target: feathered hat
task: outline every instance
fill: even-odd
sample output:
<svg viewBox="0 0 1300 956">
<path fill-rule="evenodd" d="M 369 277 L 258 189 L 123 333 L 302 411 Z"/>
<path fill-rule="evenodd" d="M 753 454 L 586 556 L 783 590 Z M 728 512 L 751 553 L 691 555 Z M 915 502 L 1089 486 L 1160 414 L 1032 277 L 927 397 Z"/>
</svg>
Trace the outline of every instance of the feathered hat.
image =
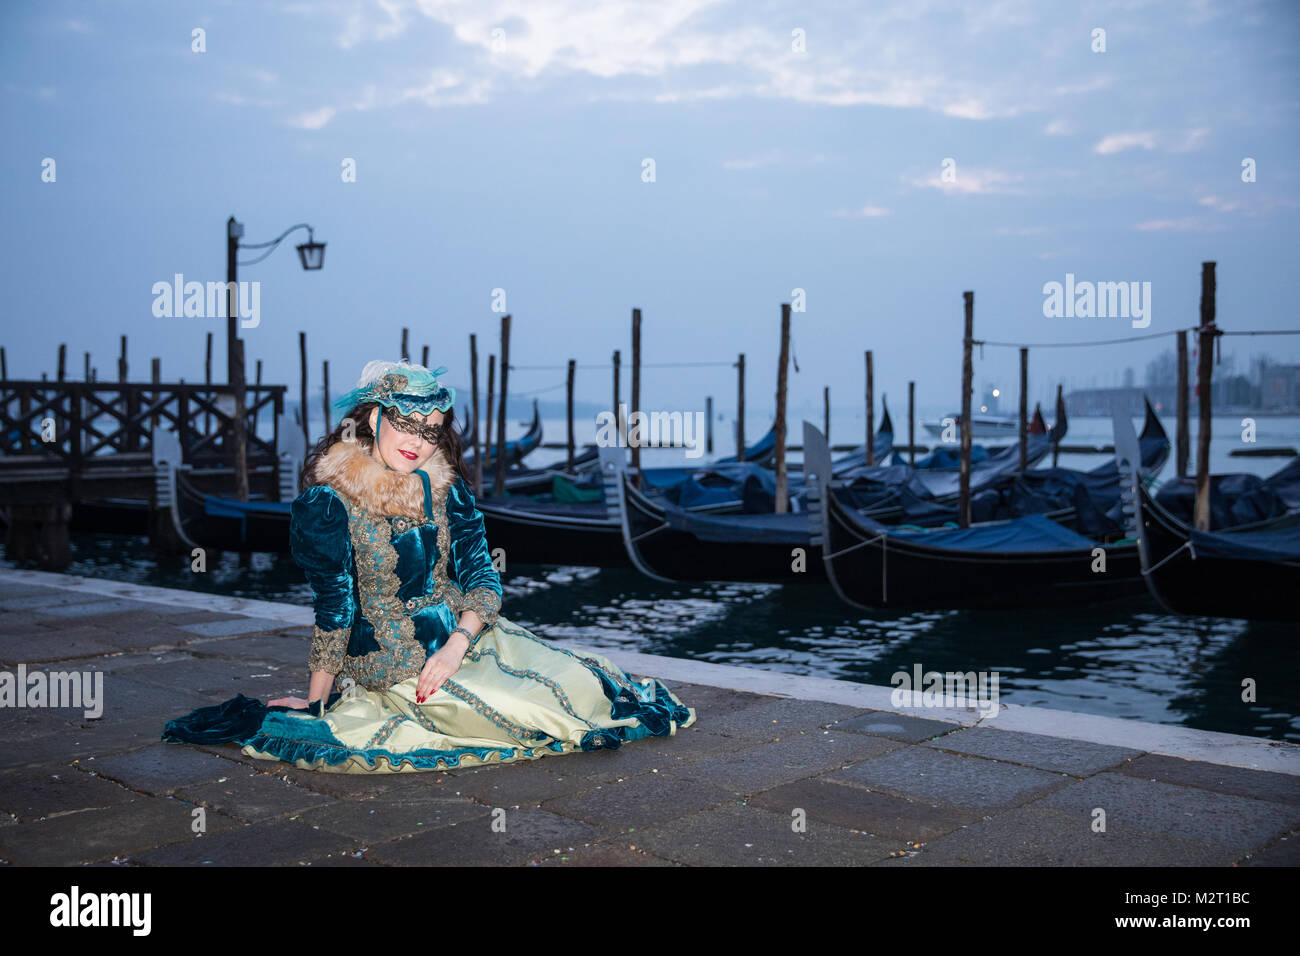
<svg viewBox="0 0 1300 956">
<path fill-rule="evenodd" d="M 335 400 L 331 405 L 342 415 L 363 402 L 376 402 L 387 407 L 395 407 L 403 417 L 416 412 L 427 415 L 433 408 L 445 413 L 455 402 L 455 389 L 438 383 L 438 377 L 448 371 L 441 366 L 431 371 L 423 366 L 412 364 L 405 360 L 398 362 L 375 360 L 366 364 L 355 388 Z"/>
</svg>

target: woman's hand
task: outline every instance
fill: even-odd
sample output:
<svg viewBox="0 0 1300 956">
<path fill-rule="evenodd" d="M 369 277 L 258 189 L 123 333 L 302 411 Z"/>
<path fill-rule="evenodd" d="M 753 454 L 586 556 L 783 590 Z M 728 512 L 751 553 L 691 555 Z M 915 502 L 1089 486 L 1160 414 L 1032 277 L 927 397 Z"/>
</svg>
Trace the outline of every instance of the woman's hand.
<svg viewBox="0 0 1300 956">
<path fill-rule="evenodd" d="M 460 634 L 453 634 L 450 641 L 428 658 L 417 681 L 416 698 L 418 703 L 422 703 L 442 686 L 445 681 L 456 673 L 468 648 L 468 641 Z"/>
</svg>

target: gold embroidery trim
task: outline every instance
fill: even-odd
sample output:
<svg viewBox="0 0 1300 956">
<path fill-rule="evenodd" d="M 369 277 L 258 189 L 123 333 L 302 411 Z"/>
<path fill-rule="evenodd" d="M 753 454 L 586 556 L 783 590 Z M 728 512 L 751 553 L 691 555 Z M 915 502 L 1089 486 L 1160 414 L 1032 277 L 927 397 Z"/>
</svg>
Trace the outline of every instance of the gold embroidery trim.
<svg viewBox="0 0 1300 956">
<path fill-rule="evenodd" d="M 308 667 L 311 672 L 323 671 L 337 676 L 342 668 L 351 631 L 351 626 L 327 631 L 315 625 L 308 660 Z"/>
</svg>

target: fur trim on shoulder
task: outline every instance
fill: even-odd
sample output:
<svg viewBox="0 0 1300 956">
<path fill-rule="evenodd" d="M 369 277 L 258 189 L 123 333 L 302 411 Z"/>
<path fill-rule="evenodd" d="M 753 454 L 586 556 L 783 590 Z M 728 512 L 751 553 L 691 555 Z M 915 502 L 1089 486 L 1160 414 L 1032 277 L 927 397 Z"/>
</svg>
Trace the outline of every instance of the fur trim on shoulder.
<svg viewBox="0 0 1300 956">
<path fill-rule="evenodd" d="M 339 441 L 317 460 L 315 471 L 317 482 L 327 484 L 373 513 L 384 515 L 400 515 L 415 519 L 425 518 L 423 484 L 415 473 L 402 473 L 391 470 L 373 456 L 371 446 L 355 441 Z M 429 475 L 431 494 L 435 505 L 444 498 L 448 488 L 455 478 L 454 468 L 446 459 L 441 448 L 437 448 L 420 469 Z"/>
</svg>

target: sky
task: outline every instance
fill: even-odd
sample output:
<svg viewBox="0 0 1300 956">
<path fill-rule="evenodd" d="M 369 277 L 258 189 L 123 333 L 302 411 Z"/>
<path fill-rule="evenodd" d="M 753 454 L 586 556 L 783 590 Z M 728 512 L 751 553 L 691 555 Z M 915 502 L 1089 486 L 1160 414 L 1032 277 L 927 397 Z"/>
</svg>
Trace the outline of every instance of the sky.
<svg viewBox="0 0 1300 956">
<path fill-rule="evenodd" d="M 612 351 L 622 349 L 627 402 L 632 308 L 641 308 L 643 363 L 704 365 L 644 369 L 643 409 L 734 411 L 736 354 L 746 353 L 747 434 L 757 438 L 774 406 L 782 303 L 793 303 L 790 413 L 819 419 L 824 385 L 837 409 L 861 418 L 865 350 L 873 350 L 876 386 L 897 413 L 914 379 L 921 410 L 958 407 L 964 291 L 974 290 L 975 338 L 1033 345 L 1166 334 L 1198 323 L 1201 262 L 1217 261 L 1217 318 L 1224 329 L 1300 329 L 1296 295 L 1300 6 L 1292 1 L 884 3 L 527 0 L 327 2 L 6 2 L 0 6 L 0 201 L 4 222 L 5 352 L 10 377 L 54 376 L 58 343 L 68 343 L 70 376 L 80 377 L 86 350 L 102 378 L 114 378 L 119 335 L 128 335 L 131 380 L 148 380 L 151 356 L 161 356 L 163 380 L 202 381 L 205 333 L 216 332 L 215 366 L 225 374 L 224 318 L 155 315 L 156 282 L 225 280 L 225 221 L 234 214 L 254 244 L 305 221 L 326 245 L 324 269 L 305 273 L 293 252 L 302 230 L 239 278 L 260 283 L 259 324 L 242 331 L 249 369 L 261 358 L 264 380 L 298 387 L 298 332 L 307 332 L 313 388 L 327 359 L 334 396 L 352 385 L 367 359 L 398 357 L 403 325 L 468 398 L 469 334 L 477 333 L 482 375 L 498 344 L 502 304 L 512 317 L 511 396 L 562 399 L 565 362 L 576 359 L 578 400 L 608 402 Z M 1047 405 L 1057 386 L 1116 385 L 1174 343 L 1171 335 L 1117 346 L 1031 350 L 1030 397 Z M 1072 281 L 1137 283 L 1150 299 L 1144 328 L 1123 316 L 1046 316 L 1044 285 Z M 991 346 L 975 353 L 975 384 L 1017 393 L 1017 350 Z M 1225 354 L 1300 362 L 1299 336 L 1228 339 Z"/>
</svg>

